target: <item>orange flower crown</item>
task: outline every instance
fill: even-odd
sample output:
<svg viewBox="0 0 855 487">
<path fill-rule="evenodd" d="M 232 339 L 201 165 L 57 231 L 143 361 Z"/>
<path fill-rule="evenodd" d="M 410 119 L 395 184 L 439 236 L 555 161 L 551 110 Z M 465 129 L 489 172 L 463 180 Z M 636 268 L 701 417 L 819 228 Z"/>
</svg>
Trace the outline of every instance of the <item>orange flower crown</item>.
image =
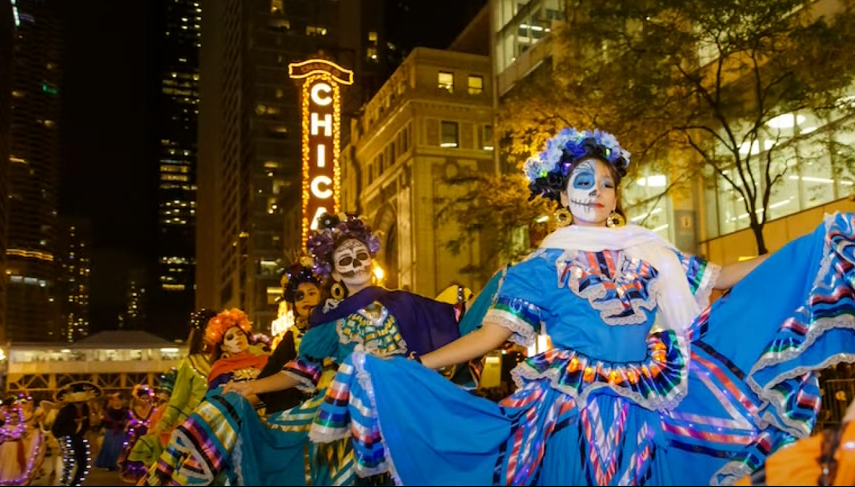
<svg viewBox="0 0 855 487">
<path fill-rule="evenodd" d="M 247 334 L 251 332 L 252 325 L 247 316 L 243 311 L 237 308 L 222 311 L 208 322 L 205 332 L 205 341 L 209 346 L 213 347 L 221 343 L 226 332 L 232 327 L 237 326 Z"/>
</svg>

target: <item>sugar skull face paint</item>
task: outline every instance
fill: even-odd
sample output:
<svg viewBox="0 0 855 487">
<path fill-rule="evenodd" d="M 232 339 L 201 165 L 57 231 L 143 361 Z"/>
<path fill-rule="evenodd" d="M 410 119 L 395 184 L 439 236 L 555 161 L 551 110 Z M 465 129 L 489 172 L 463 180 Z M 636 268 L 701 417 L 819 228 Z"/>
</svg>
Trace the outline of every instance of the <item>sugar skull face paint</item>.
<svg viewBox="0 0 855 487">
<path fill-rule="evenodd" d="M 247 336 L 239 326 L 232 326 L 225 334 L 222 346 L 222 350 L 231 354 L 236 354 L 247 350 L 249 346 Z"/>
<path fill-rule="evenodd" d="M 616 186 L 615 180 L 607 164 L 594 158 L 590 158 L 577 163 L 570 174 L 566 191 L 562 195 L 562 203 L 570 210 L 575 224 L 593 226 L 602 226 L 610 214 L 615 210 L 617 201 Z"/>
<path fill-rule="evenodd" d="M 360 241 L 353 239 L 343 241 L 333 253 L 334 277 L 342 281 L 349 290 L 359 289 L 370 283 L 372 277 L 371 270 L 373 261 L 368 248 L 365 244 Z"/>
</svg>

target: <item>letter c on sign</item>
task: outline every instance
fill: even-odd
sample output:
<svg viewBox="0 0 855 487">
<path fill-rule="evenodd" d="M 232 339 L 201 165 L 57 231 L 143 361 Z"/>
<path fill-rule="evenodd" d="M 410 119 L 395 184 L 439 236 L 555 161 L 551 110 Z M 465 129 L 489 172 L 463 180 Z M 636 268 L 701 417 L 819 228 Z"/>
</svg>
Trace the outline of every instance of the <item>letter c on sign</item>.
<svg viewBox="0 0 855 487">
<path fill-rule="evenodd" d="M 312 86 L 311 91 L 311 98 L 314 103 L 320 106 L 326 106 L 332 103 L 332 98 L 328 95 L 332 91 L 332 87 L 326 83 L 320 82 Z"/>
<path fill-rule="evenodd" d="M 332 185 L 332 181 L 329 177 L 321 175 L 313 179 L 310 185 L 311 190 L 312 194 L 318 198 L 323 199 L 327 199 L 331 197 L 333 193 L 329 186 Z M 321 189 L 321 185 L 324 185 L 325 189 Z"/>
</svg>

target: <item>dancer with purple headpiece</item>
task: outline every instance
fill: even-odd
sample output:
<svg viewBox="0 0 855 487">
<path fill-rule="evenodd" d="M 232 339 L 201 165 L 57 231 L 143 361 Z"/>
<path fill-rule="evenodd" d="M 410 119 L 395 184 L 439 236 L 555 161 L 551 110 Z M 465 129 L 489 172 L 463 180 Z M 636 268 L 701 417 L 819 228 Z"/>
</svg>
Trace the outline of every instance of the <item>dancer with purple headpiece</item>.
<svg viewBox="0 0 855 487">
<path fill-rule="evenodd" d="M 222 392 L 210 394 L 203 403 L 172 435 L 173 450 L 181 462 L 148 476 L 149 484 L 208 485 L 217 479 L 237 485 L 352 485 L 356 480 L 353 469 L 354 458 L 349 438 L 320 448 L 308 440 L 308 433 L 314 420 L 324 421 L 328 418 L 317 418 L 319 407 L 325 400 L 334 400 L 335 392 L 322 381 L 325 365 L 342 363 L 355 349 L 382 357 L 423 355 L 459 338 L 461 326 L 454 306 L 402 291 L 392 291 L 373 285 L 373 261 L 380 247 L 379 238 L 357 217 L 328 215 L 321 218 L 320 230 L 310 237 L 307 248 L 314 258 L 314 276 L 325 284 L 325 295 L 308 320 L 308 328 L 300 340 L 297 357 L 285 364 L 280 372 L 258 380 L 227 384 Z M 293 388 L 306 392 L 310 398 L 294 408 L 260 419 L 248 398 Z M 306 272 L 295 272 L 294 278 L 306 278 Z M 463 367 L 459 376 L 464 377 L 469 370 Z"/>
</svg>

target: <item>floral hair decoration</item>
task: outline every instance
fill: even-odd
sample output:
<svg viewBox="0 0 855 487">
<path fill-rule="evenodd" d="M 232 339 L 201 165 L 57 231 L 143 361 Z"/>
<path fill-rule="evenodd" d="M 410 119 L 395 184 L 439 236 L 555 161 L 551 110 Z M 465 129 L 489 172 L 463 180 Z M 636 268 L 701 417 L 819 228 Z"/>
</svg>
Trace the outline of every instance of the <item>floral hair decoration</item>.
<svg viewBox="0 0 855 487">
<path fill-rule="evenodd" d="M 11 394 L 6 398 L 2 401 L 0 401 L 0 404 L 7 405 L 21 405 L 25 403 L 32 402 L 32 398 L 27 392 L 21 392 L 17 394 Z"/>
<path fill-rule="evenodd" d="M 249 336 L 252 326 L 246 313 L 237 308 L 222 311 L 209 321 L 205 331 L 205 341 L 209 346 L 213 347 L 221 343 L 226 332 L 232 327 L 237 326 Z"/>
<path fill-rule="evenodd" d="M 530 200 L 538 196 L 560 202 L 560 196 L 575 163 L 588 158 L 596 158 L 612 166 L 620 177 L 625 177 L 631 154 L 620 146 L 616 138 L 611 134 L 597 129 L 593 130 L 578 131 L 574 128 L 564 128 L 548 141 L 545 150 L 527 160 L 524 166 L 525 175 L 529 182 Z"/>
<path fill-rule="evenodd" d="M 338 215 L 325 214 L 319 218 L 319 230 L 307 240 L 307 248 L 314 258 L 314 271 L 316 275 L 326 278 L 332 274 L 332 256 L 335 249 L 338 245 L 346 240 L 353 239 L 361 242 L 366 245 L 372 258 L 375 257 L 380 247 L 380 240 L 364 222 L 354 215 Z"/>
<path fill-rule="evenodd" d="M 146 384 L 138 384 L 133 387 L 132 392 L 133 397 L 142 399 L 146 397 L 152 397 L 153 393 L 150 387 Z"/>
<path fill-rule="evenodd" d="M 315 274 L 312 267 L 312 261 L 307 262 L 303 262 L 293 265 L 286 270 L 282 278 L 283 295 L 283 299 L 288 302 L 293 304 L 295 301 L 295 296 L 298 288 L 301 284 L 310 283 L 320 286 L 320 280 Z"/>
</svg>

